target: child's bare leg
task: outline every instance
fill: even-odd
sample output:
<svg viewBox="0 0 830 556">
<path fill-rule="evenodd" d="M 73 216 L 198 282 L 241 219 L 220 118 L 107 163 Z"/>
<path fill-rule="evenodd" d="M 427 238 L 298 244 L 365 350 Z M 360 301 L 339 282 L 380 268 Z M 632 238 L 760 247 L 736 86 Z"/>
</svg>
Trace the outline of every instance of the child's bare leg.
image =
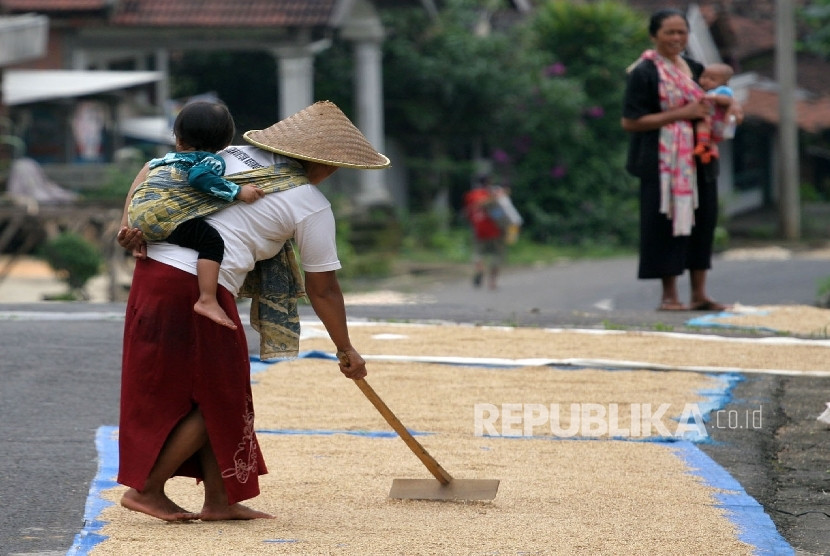
<svg viewBox="0 0 830 556">
<path fill-rule="evenodd" d="M 209 441 L 198 451 L 204 477 L 205 493 L 204 505 L 198 517 L 204 521 L 265 519 L 273 518 L 274 516 L 248 507 L 238 503 L 229 505 L 223 479 L 214 453 Z"/>
<path fill-rule="evenodd" d="M 496 290 L 497 288 L 498 272 L 498 268 L 491 268 L 489 276 L 488 285 L 490 290 Z"/>
<path fill-rule="evenodd" d="M 181 420 L 170 433 L 141 491 L 131 488 L 121 497 L 121 505 L 128 509 L 146 514 L 167 521 L 178 521 L 199 519 L 199 514 L 189 512 L 168 498 L 164 490 L 166 482 L 184 461 L 204 446 L 207 441 L 207 436 L 203 418 L 199 410 L 195 409 Z"/>
<path fill-rule="evenodd" d="M 197 274 L 200 293 L 199 299 L 194 306 L 194 311 L 198 314 L 202 315 L 212 320 L 217 323 L 232 329 L 238 328 L 219 304 L 216 295 L 218 284 L 218 279 L 220 267 L 220 263 L 209 259 L 199 258 L 197 262 Z"/>
<path fill-rule="evenodd" d="M 480 287 L 482 283 L 485 271 L 485 264 L 483 259 L 477 258 L 474 263 L 474 270 L 473 285 L 476 287 Z"/>
<path fill-rule="evenodd" d="M 708 120 L 704 119 L 696 122 L 695 126 L 696 132 L 696 145 L 694 150 L 694 154 L 700 156 L 704 162 L 708 162 L 711 157 L 710 151 L 711 145 L 711 127 Z"/>
</svg>

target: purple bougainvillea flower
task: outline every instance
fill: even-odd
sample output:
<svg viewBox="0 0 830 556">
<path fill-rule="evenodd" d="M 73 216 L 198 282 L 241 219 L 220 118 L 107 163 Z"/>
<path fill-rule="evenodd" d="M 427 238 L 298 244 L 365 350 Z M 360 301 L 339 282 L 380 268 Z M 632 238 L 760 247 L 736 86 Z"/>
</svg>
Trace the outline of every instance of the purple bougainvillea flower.
<svg viewBox="0 0 830 556">
<path fill-rule="evenodd" d="M 567 167 L 564 165 L 558 165 L 551 168 L 550 173 L 551 177 L 555 179 L 560 179 L 564 177 L 567 173 Z"/>
<path fill-rule="evenodd" d="M 493 160 L 497 163 L 507 163 L 510 161 L 510 157 L 508 153 L 501 149 L 496 148 L 498 149 L 494 149 L 491 155 Z"/>
<path fill-rule="evenodd" d="M 604 115 L 604 107 L 596 105 L 591 107 L 586 110 L 586 116 L 593 118 L 602 118 Z"/>
<path fill-rule="evenodd" d="M 566 66 L 561 62 L 557 62 L 550 65 L 545 68 L 545 75 L 548 77 L 561 76 L 566 73 Z"/>
</svg>

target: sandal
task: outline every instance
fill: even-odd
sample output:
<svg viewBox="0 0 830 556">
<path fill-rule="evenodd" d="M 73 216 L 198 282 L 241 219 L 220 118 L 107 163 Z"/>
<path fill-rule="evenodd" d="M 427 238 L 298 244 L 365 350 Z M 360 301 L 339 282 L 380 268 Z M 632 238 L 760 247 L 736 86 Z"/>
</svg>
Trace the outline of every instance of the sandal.
<svg viewBox="0 0 830 556">
<path fill-rule="evenodd" d="M 731 306 L 725 305 L 720 303 L 713 300 L 704 300 L 706 301 L 699 302 L 692 304 L 690 309 L 693 311 L 703 311 L 718 312 L 725 311 L 731 308 Z"/>
<path fill-rule="evenodd" d="M 690 310 L 690 307 L 678 301 L 664 300 L 657 309 L 657 311 L 669 311 L 667 312 L 676 311 L 686 311 Z"/>
</svg>

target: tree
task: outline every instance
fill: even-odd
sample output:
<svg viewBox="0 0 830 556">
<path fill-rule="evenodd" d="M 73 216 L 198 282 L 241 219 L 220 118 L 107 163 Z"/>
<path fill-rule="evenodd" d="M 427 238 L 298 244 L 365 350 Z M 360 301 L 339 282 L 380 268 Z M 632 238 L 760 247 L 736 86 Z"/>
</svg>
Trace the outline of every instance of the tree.
<svg viewBox="0 0 830 556">
<path fill-rule="evenodd" d="M 830 59 L 830 0 L 813 0 L 799 11 L 799 17 L 806 27 L 806 31 L 800 45 L 802 49 L 820 56 L 825 59 Z"/>
<path fill-rule="evenodd" d="M 429 20 L 421 10 L 387 12 L 385 24 L 391 32 L 384 51 L 384 65 L 387 130 L 405 146 L 415 194 L 412 205 L 415 210 L 427 210 L 441 190 L 450 188 L 456 207 L 469 184 L 475 156 L 484 155 L 494 163 L 498 179 L 512 188 L 514 200 L 526 217 L 526 229 L 533 239 L 575 244 L 587 241 L 630 245 L 636 240 L 637 200 L 633 181 L 623 174 L 627 139 L 619 124 L 626 68 L 648 44 L 644 18 L 621 4 L 609 1 L 585 3 L 553 0 L 540 5 L 523 24 L 499 27 L 497 15 L 509 5 L 502 1 L 448 0 L 436 20 Z"/>
<path fill-rule="evenodd" d="M 509 32 L 483 32 L 483 26 L 495 7 L 505 5 L 500 1 L 487 3 L 465 0 L 449 0 L 435 20 L 430 20 L 422 9 L 394 10 L 384 14 L 389 37 L 384 46 L 384 89 L 387 128 L 405 147 L 408 154 L 406 163 L 412 174 L 413 210 L 427 210 L 441 190 L 450 189 L 456 201 L 470 185 L 473 153 L 482 138 L 492 134 L 494 121 L 502 103 L 522 85 L 515 78 L 521 75 L 522 54 L 518 54 Z"/>
<path fill-rule="evenodd" d="M 514 199 L 527 213 L 532 235 L 539 240 L 554 240 L 566 243 L 598 242 L 617 244 L 634 244 L 637 236 L 637 198 L 633 181 L 623 171 L 628 139 L 619 125 L 625 80 L 625 70 L 639 55 L 648 42 L 644 19 L 620 3 L 608 1 L 586 3 L 555 0 L 542 4 L 528 22 L 524 38 L 524 49 L 537 53 L 539 60 L 534 75 L 536 85 L 532 98 L 515 98 L 519 105 L 507 104 L 503 113 L 505 122 L 513 120 L 503 128 L 521 131 L 500 151 L 500 158 L 515 171 Z"/>
</svg>

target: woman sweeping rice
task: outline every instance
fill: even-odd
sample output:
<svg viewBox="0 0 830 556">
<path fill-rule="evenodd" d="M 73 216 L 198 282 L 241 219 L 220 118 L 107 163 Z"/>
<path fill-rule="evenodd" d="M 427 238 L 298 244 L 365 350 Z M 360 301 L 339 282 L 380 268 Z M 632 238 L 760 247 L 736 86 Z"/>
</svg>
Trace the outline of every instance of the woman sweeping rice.
<svg viewBox="0 0 830 556">
<path fill-rule="evenodd" d="M 300 333 L 295 300 L 305 292 L 337 349 L 349 355 L 340 362 L 340 371 L 352 380 L 366 375 L 365 361 L 350 343 L 343 297 L 335 273 L 340 267 L 335 244 L 333 212 L 323 194 L 315 187 L 340 167 L 380 169 L 390 164 L 333 103 L 319 102 L 264 130 L 250 131 L 243 135 L 250 145 L 229 148 L 219 153 L 227 164 L 226 178 L 239 183 L 252 183 L 266 191 L 265 197 L 252 204 L 237 203 L 226 208 L 211 203 L 207 195 L 188 189 L 160 201 L 169 205 L 174 218 L 203 217 L 220 232 L 226 247 L 220 273 L 218 301 L 236 325 L 234 331 L 190 310 L 199 292 L 196 276 L 196 252 L 170 243 L 144 243 L 140 231 L 122 225 L 117 242 L 138 257 L 127 307 L 123 352 L 118 481 L 130 488 L 121 499 L 123 507 L 169 521 L 194 519 L 211 520 L 272 518 L 239 503 L 259 495 L 258 477 L 268 472 L 255 435 L 247 342 L 235 303 L 236 294 L 253 297 L 251 323 L 260 333 L 262 358 L 296 355 Z M 199 512 L 187 511 L 166 496 L 164 488 L 168 479 L 178 474 L 204 480 L 204 504 Z M 292 237 L 301 253 L 305 287 L 291 249 Z M 127 199 L 146 176 L 146 167 L 137 177 Z"/>
</svg>

